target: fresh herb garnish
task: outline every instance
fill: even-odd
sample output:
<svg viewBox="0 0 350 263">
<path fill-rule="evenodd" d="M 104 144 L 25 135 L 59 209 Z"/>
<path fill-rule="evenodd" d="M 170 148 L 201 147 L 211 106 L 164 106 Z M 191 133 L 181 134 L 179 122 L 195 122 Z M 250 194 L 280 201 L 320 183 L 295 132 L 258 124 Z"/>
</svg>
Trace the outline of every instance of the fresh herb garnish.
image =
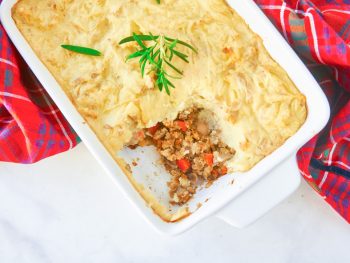
<svg viewBox="0 0 350 263">
<path fill-rule="evenodd" d="M 156 85 L 161 92 L 164 88 L 167 94 L 170 95 L 169 87 L 175 88 L 172 82 L 170 82 L 169 78 L 178 79 L 179 77 L 170 75 L 167 70 L 169 68 L 176 72 L 179 76 L 183 75 L 183 71 L 176 67 L 172 62 L 173 58 L 177 57 L 189 64 L 188 56 L 175 48 L 179 45 L 181 45 L 190 49 L 197 54 L 197 51 L 194 47 L 187 43 L 178 39 L 174 39 L 164 36 L 155 36 L 151 34 L 147 35 L 138 35 L 134 33 L 132 36 L 122 39 L 119 43 L 120 45 L 131 42 L 136 42 L 140 48 L 135 52 L 126 57 L 126 61 L 135 58 L 140 57 L 139 61 L 142 77 L 145 75 L 145 68 L 148 63 L 151 67 L 150 72 L 154 72 L 157 78 Z M 148 46 L 143 42 L 145 42 L 153 42 Z"/>
<path fill-rule="evenodd" d="M 156 0 L 158 4 L 160 4 L 160 0 Z"/>
<path fill-rule="evenodd" d="M 95 56 L 101 56 L 102 53 L 100 51 L 90 48 L 80 46 L 68 45 L 61 45 L 61 47 L 70 51 L 86 55 Z"/>
</svg>

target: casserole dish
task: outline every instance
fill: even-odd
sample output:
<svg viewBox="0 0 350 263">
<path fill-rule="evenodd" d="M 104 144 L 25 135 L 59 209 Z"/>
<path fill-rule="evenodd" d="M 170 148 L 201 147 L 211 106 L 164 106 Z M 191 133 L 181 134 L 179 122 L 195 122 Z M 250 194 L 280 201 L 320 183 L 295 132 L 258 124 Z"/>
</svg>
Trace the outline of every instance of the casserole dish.
<svg viewBox="0 0 350 263">
<path fill-rule="evenodd" d="M 229 5 L 241 15 L 255 32 L 263 39 L 266 47 L 274 59 L 284 68 L 301 92 L 306 96 L 309 113 L 307 120 L 297 133 L 285 142 L 286 143 L 247 172 L 228 175 L 217 181 L 213 186 L 198 193 L 189 205 L 191 215 L 184 219 L 175 223 L 167 223 L 155 216 L 151 210 L 147 208 L 142 200 L 129 182 L 127 177 L 122 174 L 122 170 L 95 135 L 75 108 L 48 70 L 40 61 L 19 31 L 11 16 L 11 9 L 16 1 L 7 0 L 3 2 L 1 10 L 1 18 L 4 26 L 16 46 L 35 74 L 71 124 L 91 151 L 115 180 L 115 181 L 153 226 L 163 232 L 175 234 L 185 230 L 217 211 L 236 197 L 236 199 L 226 211 L 222 213 L 221 217 L 237 225 L 242 226 L 252 221 L 275 203 L 295 189 L 299 181 L 298 175 L 287 175 L 283 187 L 276 183 L 267 184 L 269 193 L 273 193 L 272 189 L 278 189 L 279 197 L 275 196 L 270 197 L 258 198 L 269 202 L 260 205 L 254 204 L 260 209 L 254 209 L 254 214 L 249 207 L 249 199 L 255 196 L 248 192 L 238 198 L 237 197 L 261 179 L 269 171 L 294 154 L 297 149 L 321 130 L 328 120 L 329 110 L 325 97 L 318 85 L 292 50 L 252 1 L 245 1 L 241 3 L 233 1 L 228 1 Z M 132 170 L 133 185 L 142 184 L 144 188 L 157 189 L 156 199 L 164 199 L 166 172 L 156 165 L 156 156 L 152 150 L 148 149 L 131 151 L 126 149 L 120 152 L 119 156 L 130 163 L 135 159 L 140 159 L 139 164 Z M 151 179 L 149 175 L 155 172 L 163 176 Z M 290 160 L 286 165 L 295 165 L 295 160 Z M 262 189 L 263 183 L 254 186 L 258 189 Z M 280 176 L 274 181 L 283 178 Z"/>
</svg>

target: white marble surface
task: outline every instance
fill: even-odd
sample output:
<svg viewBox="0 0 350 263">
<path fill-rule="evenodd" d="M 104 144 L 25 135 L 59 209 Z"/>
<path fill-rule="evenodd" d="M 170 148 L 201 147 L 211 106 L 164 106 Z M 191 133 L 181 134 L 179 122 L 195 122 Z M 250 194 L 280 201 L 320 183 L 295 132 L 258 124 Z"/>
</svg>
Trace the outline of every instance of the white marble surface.
<svg viewBox="0 0 350 263">
<path fill-rule="evenodd" d="M 210 218 L 185 234 L 177 237 L 160 236 L 144 222 L 121 194 L 82 144 L 74 150 L 29 166 L 0 163 L 0 263 L 14 262 L 18 263 L 25 262 L 85 262 L 140 262 L 144 263 L 167 262 L 212 262 L 318 262 L 350 262 L 349 246 L 350 242 L 350 227 L 316 194 L 304 183 L 295 194 L 249 228 L 241 230 L 233 228 L 216 218 Z"/>
</svg>

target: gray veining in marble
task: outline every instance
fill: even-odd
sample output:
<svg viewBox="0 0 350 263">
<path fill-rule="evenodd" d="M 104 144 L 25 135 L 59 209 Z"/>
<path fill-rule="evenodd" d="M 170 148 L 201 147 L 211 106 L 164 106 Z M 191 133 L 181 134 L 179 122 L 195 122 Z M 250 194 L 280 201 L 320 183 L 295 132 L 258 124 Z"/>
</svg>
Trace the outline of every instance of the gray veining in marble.
<svg viewBox="0 0 350 263">
<path fill-rule="evenodd" d="M 158 235 L 145 223 L 118 190 L 82 144 L 72 151 L 43 161 L 37 164 L 28 166 L 0 163 L 0 263 L 20 263 L 25 262 L 42 263 L 51 262 L 58 263 L 95 262 L 99 263 L 132 262 L 152 263 L 159 262 L 223 262 L 267 262 L 271 263 L 318 262 L 350 262 L 350 255 L 347 248 L 350 241 L 350 228 L 305 182 L 296 193 L 249 228 L 241 230 L 235 229 L 215 218 L 210 218 L 185 234 L 175 238 Z"/>
</svg>

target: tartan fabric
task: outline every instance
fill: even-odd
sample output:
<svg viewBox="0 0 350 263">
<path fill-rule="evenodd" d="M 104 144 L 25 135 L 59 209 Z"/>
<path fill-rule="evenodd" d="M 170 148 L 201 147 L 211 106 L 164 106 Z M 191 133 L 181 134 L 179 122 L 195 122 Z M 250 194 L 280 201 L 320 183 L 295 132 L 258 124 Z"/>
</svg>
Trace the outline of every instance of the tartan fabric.
<svg viewBox="0 0 350 263">
<path fill-rule="evenodd" d="M 350 47 L 350 0 L 315 0 L 311 1 L 303 0 L 256 0 L 260 7 L 276 26 L 299 55 L 313 74 L 327 96 L 331 106 L 331 119 L 326 128 L 299 150 L 297 156 L 300 172 L 309 184 L 337 211 L 350 223 L 350 101 Z"/>
<path fill-rule="evenodd" d="M 300 172 L 310 185 L 335 209 L 350 223 L 350 131 L 350 62 L 350 0 L 254 0 L 256 2 L 300 56 L 313 74 L 325 92 L 331 105 L 331 120 L 325 129 L 299 150 L 297 155 Z M 79 139 L 62 115 L 22 60 L 9 41 L 0 24 L 0 161 L 24 163 L 32 163 L 44 158 L 70 149 L 78 143 Z"/>
<path fill-rule="evenodd" d="M 1 24 L 0 26 L 0 161 L 23 163 L 33 163 L 50 156 L 70 149 L 78 143 L 79 139 L 56 106 L 28 68 L 7 37 Z"/>
</svg>

